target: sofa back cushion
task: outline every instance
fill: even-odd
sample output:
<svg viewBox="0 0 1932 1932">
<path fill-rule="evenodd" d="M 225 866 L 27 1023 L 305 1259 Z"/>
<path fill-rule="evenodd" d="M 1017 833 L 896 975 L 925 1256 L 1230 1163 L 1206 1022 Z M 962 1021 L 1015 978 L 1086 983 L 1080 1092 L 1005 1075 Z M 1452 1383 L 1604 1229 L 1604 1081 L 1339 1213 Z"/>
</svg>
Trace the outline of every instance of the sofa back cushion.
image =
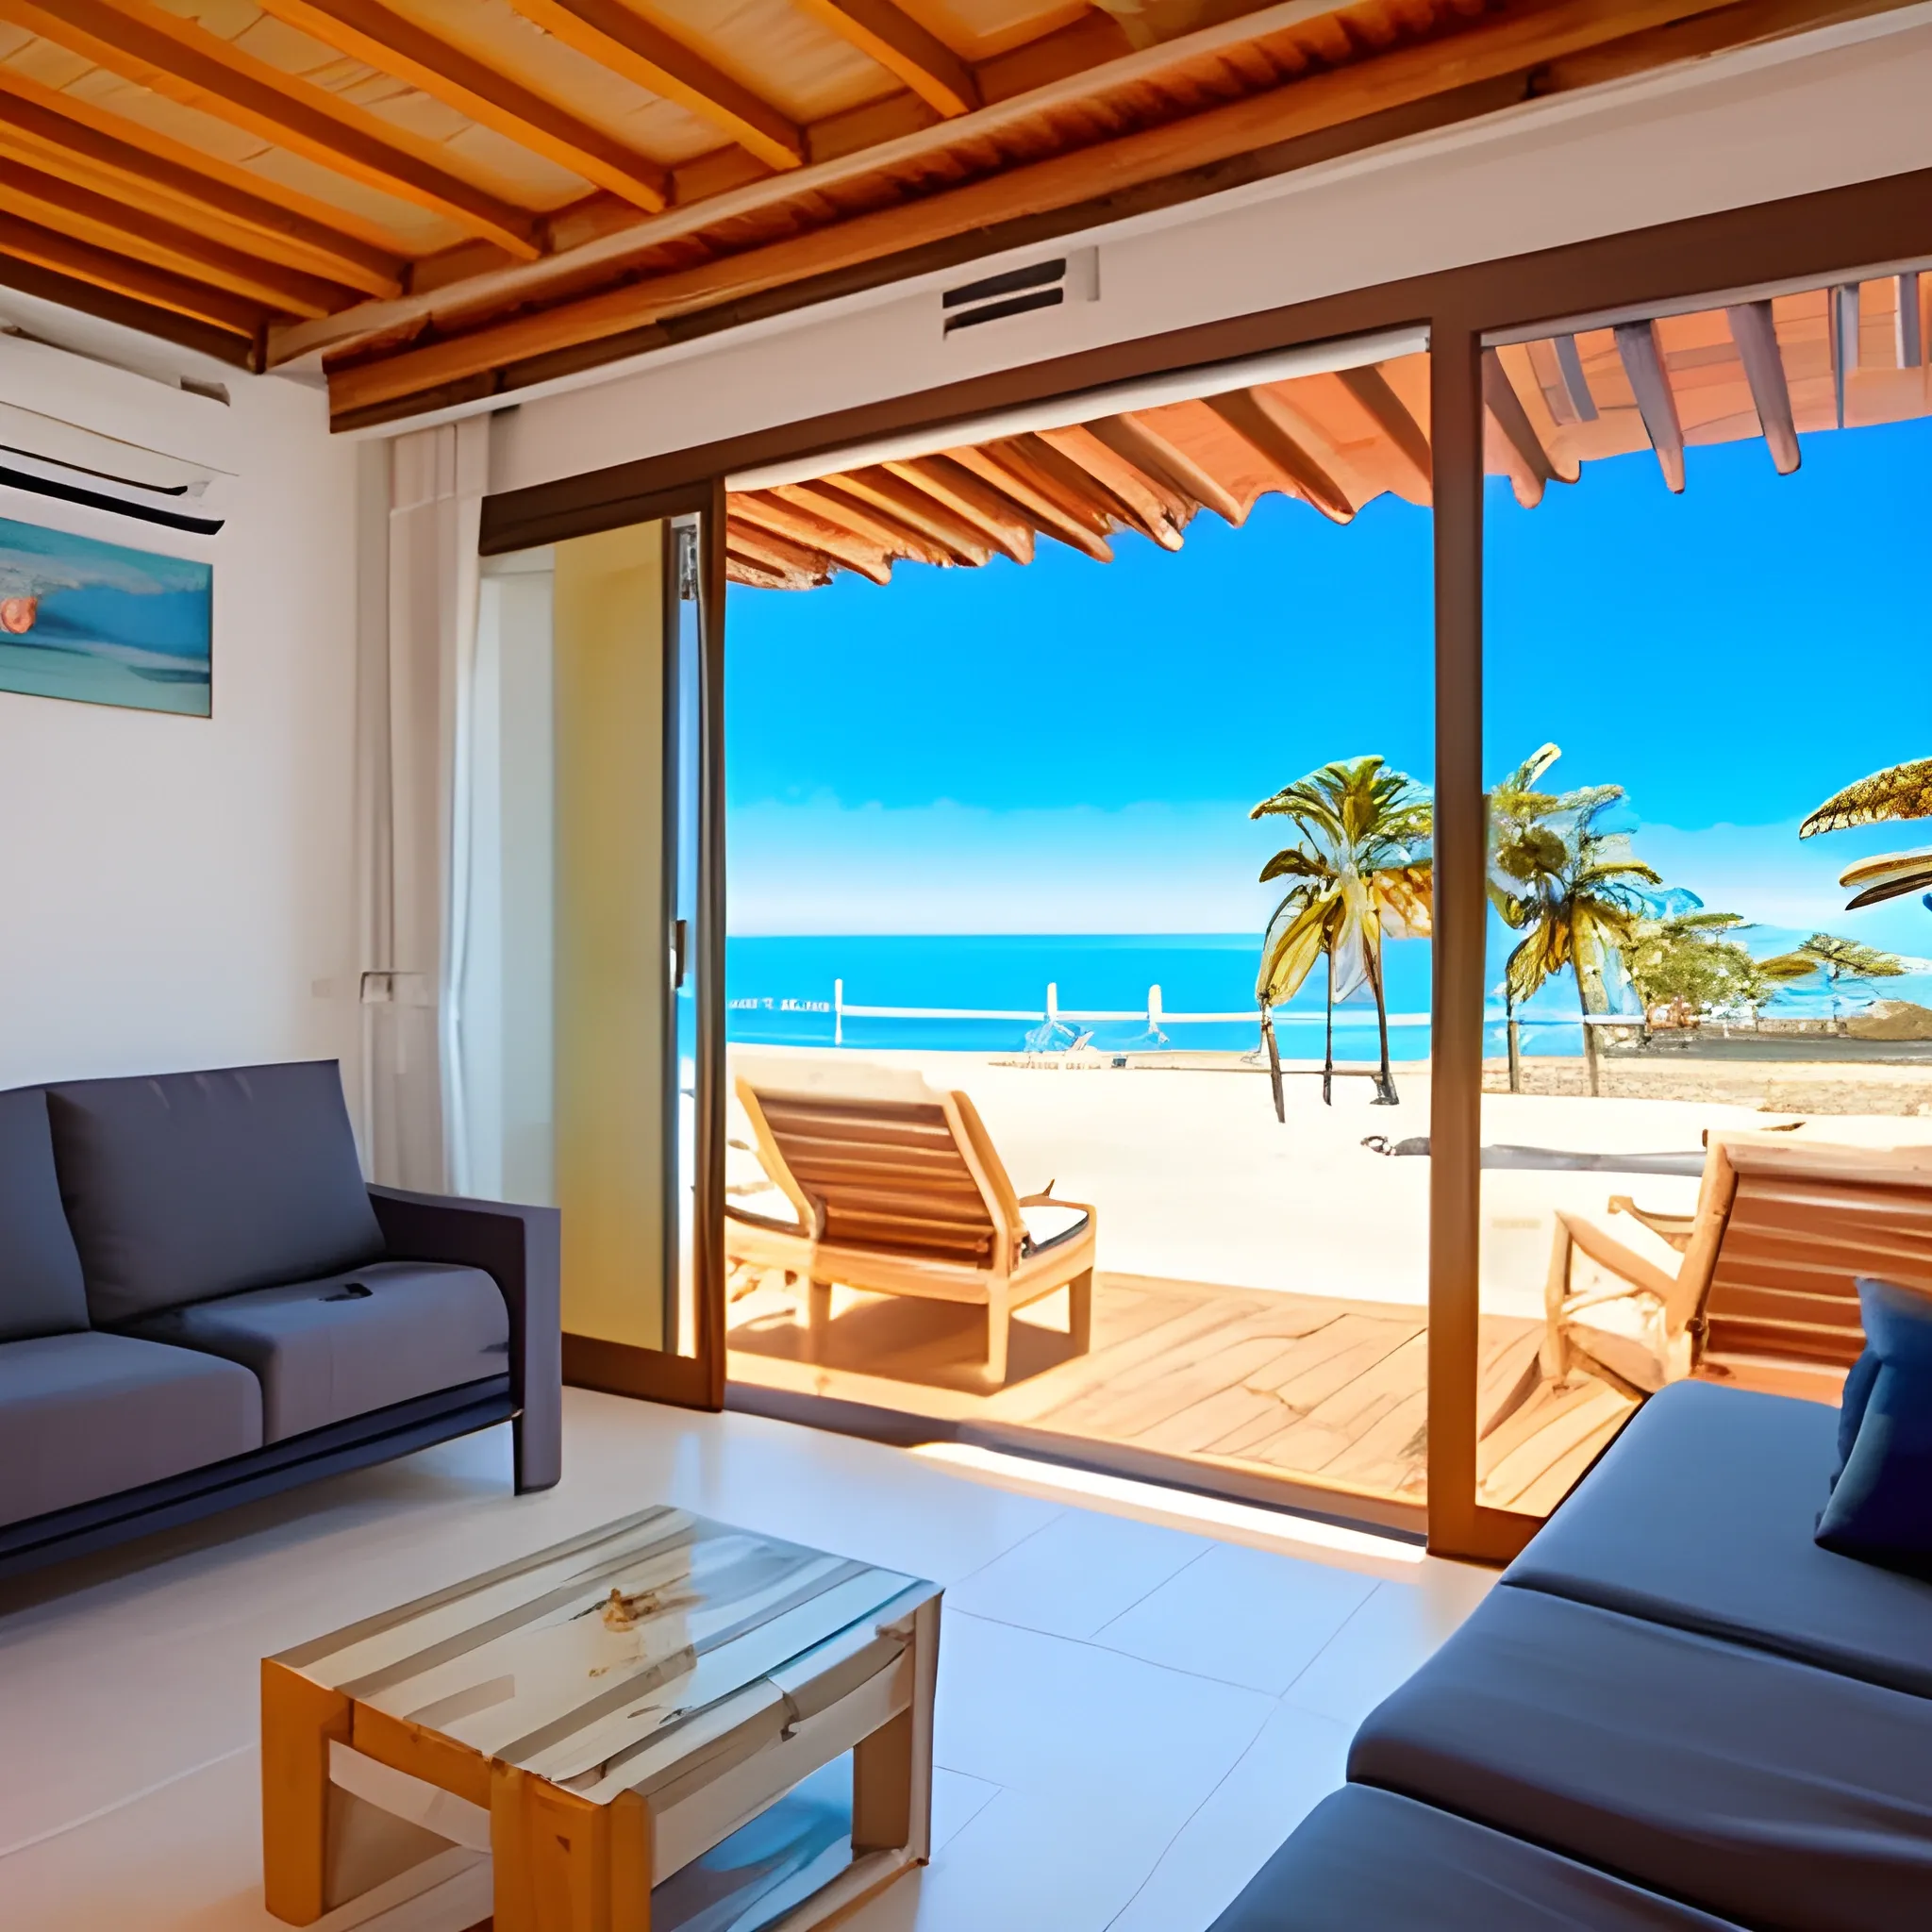
<svg viewBox="0 0 1932 1932">
<path fill-rule="evenodd" d="M 62 1083 L 46 1090 L 59 1185 L 84 1274 L 88 1305 L 96 1324 L 108 1325 L 218 1294 L 337 1273 L 379 1257 L 385 1248 L 361 1176 L 336 1062 L 322 1060 L 179 1074 Z"/>
<path fill-rule="evenodd" d="M 0 1093 L 0 1342 L 81 1331 L 90 1326 L 81 1264 L 63 1209 L 56 1169 L 44 1092 L 37 1087 Z"/>
</svg>

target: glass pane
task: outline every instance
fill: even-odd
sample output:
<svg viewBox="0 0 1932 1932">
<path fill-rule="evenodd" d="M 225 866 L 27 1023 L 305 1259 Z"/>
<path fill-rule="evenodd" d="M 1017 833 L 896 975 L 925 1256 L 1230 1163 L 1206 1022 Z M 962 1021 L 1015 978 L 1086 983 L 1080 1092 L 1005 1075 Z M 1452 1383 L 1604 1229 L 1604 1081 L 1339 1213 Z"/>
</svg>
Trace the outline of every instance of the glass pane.
<svg viewBox="0 0 1932 1932">
<path fill-rule="evenodd" d="M 698 1033 L 699 989 L 707 982 L 699 911 L 699 833 L 702 794 L 702 574 L 699 563 L 699 523 L 692 517 L 673 525 L 676 578 L 673 634 L 668 642 L 666 757 L 668 835 L 672 870 L 670 957 L 674 1051 L 673 1186 L 675 1208 L 671 1278 L 675 1284 L 671 1347 L 685 1357 L 696 1354 L 696 1238 Z"/>
<path fill-rule="evenodd" d="M 691 1274 L 694 1010 L 701 974 L 693 952 L 697 792 L 698 611 L 691 531 L 653 522 L 483 563 L 475 654 L 458 724 L 457 1118 L 461 1186 L 474 1193 L 557 1205 L 563 1212 L 563 1320 L 567 1336 L 633 1350 L 694 1354 L 697 1334 Z"/>
<path fill-rule="evenodd" d="M 1425 1476 L 1433 629 L 1425 353 L 1347 361 L 1314 373 L 731 499 L 729 1042 L 738 1095 L 729 1179 L 730 1374 L 762 1385 L 1055 1434 L 1243 1493 L 1318 1489 L 1341 1509 L 1419 1525 Z"/>
<path fill-rule="evenodd" d="M 1925 756 L 1924 645 L 1907 615 L 1922 601 L 1932 441 L 1920 278 L 1889 277 L 1502 348 L 1491 420 L 1485 740 L 1491 801 L 1491 884 L 1484 1116 L 1482 1501 L 1537 1516 L 1552 1507 L 1649 1391 L 1688 1374 L 1832 1402 L 1861 1340 L 1853 1277 L 1879 1257 L 1831 1186 L 1801 1256 L 1777 1206 L 1834 1160 L 1882 1182 L 1884 1149 L 1932 1138 L 1932 933 L 1926 910 L 1932 858 L 1874 866 L 1877 856 L 1916 842 L 1893 819 L 1924 808 L 1909 783 L 1880 781 L 1869 805 L 1828 805 L 1847 785 Z"/>
</svg>

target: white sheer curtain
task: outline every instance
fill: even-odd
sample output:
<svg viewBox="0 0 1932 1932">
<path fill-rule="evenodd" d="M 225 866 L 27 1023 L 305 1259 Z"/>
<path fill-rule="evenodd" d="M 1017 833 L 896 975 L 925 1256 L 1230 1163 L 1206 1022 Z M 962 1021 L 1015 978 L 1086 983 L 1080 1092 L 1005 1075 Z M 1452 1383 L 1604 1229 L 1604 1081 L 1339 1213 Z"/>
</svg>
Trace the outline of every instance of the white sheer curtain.
<svg viewBox="0 0 1932 1932">
<path fill-rule="evenodd" d="M 489 420 L 479 418 L 404 435 L 387 444 L 386 475 L 366 473 L 364 580 L 387 584 L 387 600 L 369 599 L 363 615 L 360 802 L 364 839 L 364 1155 L 375 1180 L 432 1191 L 470 1187 L 458 1001 L 469 924 L 470 718 L 477 626 L 479 512 L 488 479 Z"/>
</svg>

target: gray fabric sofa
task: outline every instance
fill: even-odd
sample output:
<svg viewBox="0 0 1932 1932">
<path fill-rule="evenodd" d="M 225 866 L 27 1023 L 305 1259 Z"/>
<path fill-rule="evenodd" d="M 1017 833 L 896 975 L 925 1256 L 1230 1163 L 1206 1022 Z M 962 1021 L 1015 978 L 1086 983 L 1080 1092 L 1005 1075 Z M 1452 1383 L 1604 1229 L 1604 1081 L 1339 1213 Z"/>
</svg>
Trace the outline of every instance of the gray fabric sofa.
<svg viewBox="0 0 1932 1932">
<path fill-rule="evenodd" d="M 1824 1552 L 1811 1539 L 1836 1465 L 1837 1411 L 1810 1403 L 1681 1382 L 1653 1397 L 1454 1638 L 1361 1724 L 1350 1751 L 1347 1786 L 1316 1808 L 1220 1920 L 1214 1932 L 1324 1932 L 1349 1924 L 1395 1932 L 1514 1932 L 1519 1928 L 1741 1926 L 1770 1932 L 1877 1932 L 1932 1925 L 1932 1583 Z"/>
<path fill-rule="evenodd" d="M 551 1487 L 561 1474 L 558 1227 L 556 1210 L 408 1193 L 363 1183 L 335 1062 L 300 1063 L 60 1084 L 0 1092 L 0 1576 L 510 1420 L 518 1491 Z"/>
</svg>

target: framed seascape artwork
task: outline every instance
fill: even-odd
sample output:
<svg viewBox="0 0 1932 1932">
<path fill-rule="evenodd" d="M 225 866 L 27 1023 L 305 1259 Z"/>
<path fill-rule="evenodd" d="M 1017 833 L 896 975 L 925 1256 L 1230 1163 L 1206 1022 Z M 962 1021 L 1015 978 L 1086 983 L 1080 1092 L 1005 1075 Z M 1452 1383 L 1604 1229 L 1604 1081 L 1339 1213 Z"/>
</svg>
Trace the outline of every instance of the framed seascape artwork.
<svg viewBox="0 0 1932 1932">
<path fill-rule="evenodd" d="M 212 567 L 0 518 L 0 691 L 206 718 L 211 714 Z"/>
</svg>

